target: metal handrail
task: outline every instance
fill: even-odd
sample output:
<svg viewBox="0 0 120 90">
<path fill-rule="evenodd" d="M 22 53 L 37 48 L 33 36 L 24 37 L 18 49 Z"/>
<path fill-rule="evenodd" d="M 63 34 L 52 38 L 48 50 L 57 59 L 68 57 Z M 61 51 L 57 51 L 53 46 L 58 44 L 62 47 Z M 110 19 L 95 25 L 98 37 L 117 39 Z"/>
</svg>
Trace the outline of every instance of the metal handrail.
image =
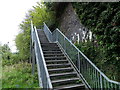
<svg viewBox="0 0 120 90">
<path fill-rule="evenodd" d="M 32 37 L 33 40 L 32 41 L 34 44 L 35 56 L 37 63 L 38 74 L 39 82 L 39 86 L 44 88 L 49 89 L 47 88 L 52 89 L 53 88 L 51 82 L 47 68 L 44 57 L 42 49 L 38 35 L 38 33 L 36 28 L 35 26 L 32 30 L 34 30 L 34 32 L 32 31 L 32 35 L 31 33 Z"/>
<path fill-rule="evenodd" d="M 44 26 L 43 31 L 44 31 L 46 35 L 48 40 L 50 41 L 48 42 L 50 42 L 54 41 L 52 39 L 52 33 L 46 24 L 44 22 Z"/>
<path fill-rule="evenodd" d="M 115 81 L 111 80 L 102 72 L 97 68 L 95 64 L 94 64 L 81 52 L 69 39 L 57 28 L 56 30 L 62 35 L 63 35 L 64 38 L 67 39 L 70 44 L 74 46 L 73 47 L 77 50 L 79 51 L 77 52 L 80 52 L 86 59 L 89 63 L 91 63 L 92 66 L 100 73 L 101 73 L 101 75 L 109 81 L 117 84 L 120 84 L 120 82 Z M 54 30 L 53 33 L 55 32 Z"/>
<path fill-rule="evenodd" d="M 78 71 L 82 76 L 82 77 L 85 81 L 86 82 L 89 84 L 89 87 L 94 88 L 115 88 L 120 89 L 120 82 L 115 81 L 111 80 L 102 72 L 94 65 L 96 64 L 93 64 L 79 49 L 64 35 L 58 28 L 52 32 L 52 41 L 55 42 L 59 42 L 59 43 L 71 59 L 72 58 L 73 58 L 73 62 L 75 65 Z M 46 32 L 48 31 L 50 33 L 51 32 L 47 26 L 48 25 L 44 24 L 44 27 L 47 27 L 48 30 L 46 30 Z M 49 40 L 51 37 L 46 33 L 45 33 Z M 69 49 L 71 48 L 72 50 Z M 77 60 L 76 58 L 77 56 Z M 87 77 L 86 75 L 87 73 Z"/>
<path fill-rule="evenodd" d="M 76 49 L 77 51 L 81 55 L 81 57 L 83 57 L 86 61 L 83 62 L 86 62 L 86 64 L 88 65 L 88 62 L 89 62 L 89 65 L 91 65 L 91 66 L 86 66 L 86 69 L 89 69 L 89 68 L 87 68 L 87 67 L 92 67 L 93 69 L 90 69 L 93 70 L 93 72 L 97 73 L 98 75 L 99 75 L 100 78 L 99 79 L 98 81 L 101 83 L 99 85 L 100 85 L 100 88 L 105 88 L 106 87 L 109 88 L 110 85 L 111 85 L 112 88 L 114 88 L 114 87 L 112 87 L 112 85 L 111 84 L 113 83 L 113 84 L 116 84 L 115 87 L 117 87 L 120 88 L 120 82 L 115 81 L 111 80 L 102 72 L 95 65 L 95 64 L 92 63 L 59 29 L 57 29 L 55 31 L 53 31 L 53 35 L 56 34 L 56 41 L 58 41 L 59 43 L 64 43 L 61 45 L 63 48 L 66 49 L 66 47 L 62 45 L 65 45 L 65 40 L 66 40 L 66 42 L 69 42 L 70 45 L 71 45 L 71 47 L 74 47 L 74 49 Z M 110 84 L 110 85 L 107 86 L 103 85 L 104 83 L 103 83 L 103 79 L 106 84 Z M 62 42 L 61 42 L 58 39 L 63 37 L 63 40 L 61 40 Z M 84 77 L 84 79 L 87 81 L 87 78 L 84 77 L 84 74 L 83 77 Z M 84 68 L 76 65 L 76 67 Z M 59 37 L 58 34 L 60 34 L 62 37 Z M 95 88 L 95 87 L 93 87 L 90 85 L 91 88 Z M 116 86 L 116 85 L 118 85 L 118 86 Z M 81 73 L 80 71 L 79 72 Z M 96 75 L 93 75 L 96 76 Z M 79 62 L 79 61 L 77 60 Z M 54 38 L 55 38 L 55 37 Z M 65 48 L 64 48 L 65 47 Z M 69 55 L 68 56 L 69 56 Z M 87 61 L 87 62 L 86 61 Z M 84 64 L 85 64 L 85 63 Z M 79 69 L 79 68 L 78 68 Z M 99 73 L 99 74 L 98 74 Z M 98 77 L 97 78 L 98 78 Z M 93 83 L 93 82 L 92 82 Z M 88 83 L 89 84 L 89 83 Z M 114 86 L 114 85 L 113 85 Z"/>
</svg>

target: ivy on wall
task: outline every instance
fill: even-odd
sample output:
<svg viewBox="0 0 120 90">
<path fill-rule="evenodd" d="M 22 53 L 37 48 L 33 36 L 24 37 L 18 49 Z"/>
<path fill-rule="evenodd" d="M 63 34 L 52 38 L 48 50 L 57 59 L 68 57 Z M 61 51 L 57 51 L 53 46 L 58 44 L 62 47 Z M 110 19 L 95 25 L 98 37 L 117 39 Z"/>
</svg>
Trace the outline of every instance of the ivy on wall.
<svg viewBox="0 0 120 90">
<path fill-rule="evenodd" d="M 83 3 L 75 2 L 77 3 L 73 3 L 73 6 L 80 19 L 80 22 L 84 25 L 95 34 L 97 41 L 98 47 L 93 49 L 96 50 L 96 51 L 93 51 L 89 52 L 86 49 L 90 48 L 92 46 L 89 44 L 81 44 L 84 45 L 79 47 L 83 49 L 83 52 L 89 55 L 89 57 L 94 57 L 94 59 L 95 59 L 96 56 L 94 54 L 101 55 L 102 57 L 102 58 L 94 60 L 93 61 L 95 61 L 96 64 L 100 64 L 97 66 L 103 66 L 100 68 L 104 68 L 103 72 L 104 71 L 110 77 L 114 75 L 115 76 L 117 81 L 120 81 L 120 56 L 119 52 L 120 44 L 120 3 L 113 2 L 105 3 L 90 3 L 92 2 Z M 94 53 L 90 56 L 90 54 L 91 52 Z M 84 48 L 82 47 L 86 46 L 88 47 Z M 97 53 L 97 51 L 99 51 L 101 52 Z M 77 46 L 79 46 L 78 44 Z"/>
</svg>

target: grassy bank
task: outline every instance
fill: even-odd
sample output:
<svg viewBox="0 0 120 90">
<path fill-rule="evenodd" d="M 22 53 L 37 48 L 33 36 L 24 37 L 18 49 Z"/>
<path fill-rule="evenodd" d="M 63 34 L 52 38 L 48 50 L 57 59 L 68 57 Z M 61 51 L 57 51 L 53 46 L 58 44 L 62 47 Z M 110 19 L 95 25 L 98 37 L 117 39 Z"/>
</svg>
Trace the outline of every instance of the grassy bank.
<svg viewBox="0 0 120 90">
<path fill-rule="evenodd" d="M 3 69 L 2 74 L 2 88 L 37 88 L 38 86 L 38 80 L 37 73 L 36 71 L 34 77 L 31 73 L 31 64 L 30 64 L 26 62 L 18 62 L 20 63 L 9 65 L 5 65 L 1 68 L 3 68 L 2 71 Z"/>
</svg>

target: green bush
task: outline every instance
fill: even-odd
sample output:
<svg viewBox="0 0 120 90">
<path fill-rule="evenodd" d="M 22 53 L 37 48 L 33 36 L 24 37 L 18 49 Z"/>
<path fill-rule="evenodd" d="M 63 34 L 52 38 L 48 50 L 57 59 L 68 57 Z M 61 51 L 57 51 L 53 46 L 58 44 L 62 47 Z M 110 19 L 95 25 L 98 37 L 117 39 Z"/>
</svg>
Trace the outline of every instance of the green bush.
<svg viewBox="0 0 120 90">
<path fill-rule="evenodd" d="M 11 65 L 19 63 L 21 61 L 21 57 L 20 59 L 19 54 L 16 54 L 12 53 L 9 60 L 7 59 L 3 59 L 2 62 L 2 66 L 9 65 Z"/>
</svg>

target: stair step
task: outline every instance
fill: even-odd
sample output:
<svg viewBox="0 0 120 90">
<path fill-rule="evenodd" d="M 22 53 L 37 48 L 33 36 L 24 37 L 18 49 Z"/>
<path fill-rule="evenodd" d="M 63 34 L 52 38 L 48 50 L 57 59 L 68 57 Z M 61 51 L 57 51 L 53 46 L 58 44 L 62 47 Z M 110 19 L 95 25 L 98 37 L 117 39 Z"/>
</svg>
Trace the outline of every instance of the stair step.
<svg viewBox="0 0 120 90">
<path fill-rule="evenodd" d="M 79 78 L 76 78 L 72 77 L 74 78 L 64 79 L 52 80 L 52 83 L 53 87 L 59 86 L 62 85 L 66 85 L 74 83 L 78 84 L 77 83 L 78 80 L 79 82 Z"/>
<path fill-rule="evenodd" d="M 60 79 L 56 80 L 54 80 L 53 79 L 52 84 L 56 83 L 69 81 L 74 80 L 79 80 L 79 78 L 71 78 L 69 79 L 64 79 L 60 80 L 62 79 L 58 80 Z"/>
<path fill-rule="evenodd" d="M 76 72 L 69 72 L 67 73 L 63 73 L 55 74 L 51 74 L 50 77 L 54 77 L 66 75 L 77 74 Z"/>
<path fill-rule="evenodd" d="M 42 46 L 43 49 L 60 49 L 58 46 L 53 48 L 49 47 L 51 46 L 44 47 L 46 46 Z"/>
<path fill-rule="evenodd" d="M 44 54 L 59 54 L 57 53 L 62 54 L 62 52 L 60 51 L 43 51 Z"/>
<path fill-rule="evenodd" d="M 57 60 L 66 59 L 66 57 L 45 57 L 45 60 Z"/>
<path fill-rule="evenodd" d="M 66 66 L 64 65 L 68 66 L 71 64 L 68 63 L 66 64 L 47 64 L 48 68 L 50 66 Z"/>
<path fill-rule="evenodd" d="M 53 49 L 54 48 L 59 49 L 59 47 L 57 46 L 52 46 L 48 45 L 48 46 L 41 45 L 43 49 Z"/>
<path fill-rule="evenodd" d="M 61 57 L 59 56 L 64 56 L 64 54 L 58 54 L 60 53 L 56 54 L 58 53 L 54 54 L 44 54 L 45 57 L 51 57 L 56 56 Z"/>
<path fill-rule="evenodd" d="M 42 50 L 45 51 L 62 51 L 59 49 L 44 49 L 46 50 Z"/>
<path fill-rule="evenodd" d="M 60 49 L 52 48 L 42 48 L 43 51 L 62 51 Z"/>
<path fill-rule="evenodd" d="M 68 63 L 68 61 L 66 60 L 48 60 L 46 61 L 47 65 L 49 63 Z"/>
<path fill-rule="evenodd" d="M 64 85 L 56 87 L 54 87 L 54 90 L 66 90 L 73 89 L 71 90 L 75 89 L 78 90 L 76 89 L 85 90 L 85 85 L 83 84 L 70 84 L 68 85 Z"/>
<path fill-rule="evenodd" d="M 49 42 L 43 30 L 37 30 L 38 32 L 38 34 L 40 42 L 45 43 L 49 43 Z"/>
<path fill-rule="evenodd" d="M 53 73 L 57 73 L 66 72 L 70 72 L 74 70 L 70 67 L 68 68 L 62 68 L 52 69 L 48 69 L 49 74 Z"/>
<path fill-rule="evenodd" d="M 43 45 L 58 45 L 55 43 L 40 43 Z"/>
<path fill-rule="evenodd" d="M 71 66 L 68 62 L 67 64 L 65 63 L 61 64 L 47 64 L 47 68 L 49 69 L 52 68 L 58 68 L 63 67 L 61 68 L 66 67 L 71 67 Z"/>
<path fill-rule="evenodd" d="M 59 46 L 55 43 L 41 43 L 42 46 L 44 47 L 48 46 L 46 47 L 57 47 Z"/>
</svg>

